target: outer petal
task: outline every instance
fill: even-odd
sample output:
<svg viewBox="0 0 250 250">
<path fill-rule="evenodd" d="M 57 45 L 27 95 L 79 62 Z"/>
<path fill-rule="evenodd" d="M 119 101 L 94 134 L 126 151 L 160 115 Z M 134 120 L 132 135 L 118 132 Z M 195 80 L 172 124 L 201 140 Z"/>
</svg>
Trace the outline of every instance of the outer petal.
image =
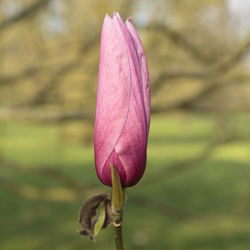
<svg viewBox="0 0 250 250">
<path fill-rule="evenodd" d="M 104 165 L 114 149 L 121 134 L 127 119 L 130 102 L 130 95 L 131 91 L 130 80 L 130 72 L 127 51 L 124 46 L 124 42 L 122 37 L 114 24 L 114 21 L 107 15 L 106 15 L 103 26 L 101 38 L 100 59 L 98 81 L 95 128 L 95 160 L 97 173 L 101 181 L 103 181 L 101 176 Z M 109 183 L 105 183 L 104 184 L 109 185 Z"/>
<path fill-rule="evenodd" d="M 125 45 L 127 50 L 129 64 L 130 66 L 130 72 L 131 78 L 130 76 L 131 84 L 131 92 L 135 92 L 136 94 L 134 95 L 135 101 L 140 112 L 140 117 L 146 121 L 147 123 L 146 115 L 146 111 L 144 101 L 144 92 L 142 78 L 142 73 L 141 66 L 137 51 L 136 44 L 128 29 L 122 20 L 118 13 L 117 12 L 115 16 L 114 14 L 114 22 L 120 30 L 121 31 L 125 41 Z M 148 124 L 143 121 L 141 122 L 147 126 L 147 125 Z"/>
<path fill-rule="evenodd" d="M 115 150 L 119 156 L 120 162 L 122 163 L 124 170 L 126 174 L 126 182 L 123 184 L 128 187 L 136 184 L 141 178 L 144 172 L 146 163 L 146 154 L 147 136 L 145 136 L 145 127 L 142 122 L 141 116 L 134 97 L 135 93 L 132 93 L 130 107 L 129 115 L 122 133 L 116 146 Z"/>
<path fill-rule="evenodd" d="M 103 169 L 102 167 L 101 179 L 104 184 L 110 186 L 112 186 L 111 175 L 110 167 L 111 163 L 114 165 L 120 176 L 121 182 L 124 187 L 126 185 L 127 175 L 121 162 L 117 153 L 114 149 L 105 163 Z"/>
<path fill-rule="evenodd" d="M 132 36 L 135 42 L 136 46 L 137 52 L 139 59 L 142 72 L 142 82 L 144 97 L 144 101 L 147 119 L 147 127 L 149 132 L 150 118 L 150 86 L 148 70 L 147 62 L 144 50 L 139 36 L 135 28 L 131 22 L 131 18 L 130 18 L 126 21 L 126 25 Z"/>
<path fill-rule="evenodd" d="M 125 186 L 131 186 L 137 183 L 144 173 L 146 161 L 146 150 L 147 142 L 148 130 L 144 100 L 144 93 L 142 79 L 142 72 L 140 63 L 135 42 L 129 31 L 118 14 L 114 16 L 114 21 L 122 32 L 125 40 L 126 47 L 128 51 L 128 55 L 130 67 L 131 81 L 131 95 L 129 111 L 127 120 L 124 128 L 115 149 L 123 166 L 126 173 L 126 181 Z"/>
</svg>

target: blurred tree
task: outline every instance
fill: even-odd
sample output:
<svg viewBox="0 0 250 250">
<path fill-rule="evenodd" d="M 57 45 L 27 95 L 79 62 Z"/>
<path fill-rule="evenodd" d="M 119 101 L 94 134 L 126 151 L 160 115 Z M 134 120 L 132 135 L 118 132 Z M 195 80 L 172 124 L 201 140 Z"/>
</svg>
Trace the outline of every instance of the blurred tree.
<svg viewBox="0 0 250 250">
<path fill-rule="evenodd" d="M 0 60 L 0 119 L 24 119 L 47 122 L 64 122 L 72 120 L 89 120 L 88 124 L 92 124 L 94 113 L 99 51 L 99 40 L 102 21 L 106 13 L 112 14 L 113 9 L 120 11 L 123 17 L 133 16 L 135 24 L 140 31 L 147 56 L 151 78 L 152 94 L 152 112 L 156 113 L 179 109 L 190 111 L 203 110 L 211 111 L 222 110 L 249 110 L 250 104 L 249 92 L 248 53 L 250 46 L 249 33 L 239 40 L 235 31 L 232 27 L 233 13 L 230 9 L 230 1 L 222 0 L 190 1 L 151 1 L 147 0 L 135 1 L 112 1 L 88 0 L 84 1 L 48 0 L 44 1 L 38 0 L 30 1 L 26 0 L 5 0 L 0 2 L 0 49 L 1 53 Z"/>
</svg>

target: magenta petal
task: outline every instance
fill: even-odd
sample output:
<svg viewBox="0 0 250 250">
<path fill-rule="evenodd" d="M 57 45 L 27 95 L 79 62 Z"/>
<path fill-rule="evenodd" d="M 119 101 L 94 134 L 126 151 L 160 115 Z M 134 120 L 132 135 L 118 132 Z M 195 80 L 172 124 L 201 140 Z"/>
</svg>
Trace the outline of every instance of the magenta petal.
<svg viewBox="0 0 250 250">
<path fill-rule="evenodd" d="M 143 174 L 145 169 L 146 159 L 146 147 L 147 143 L 146 128 L 143 124 L 140 114 L 135 102 L 135 98 L 131 95 L 131 103 L 129 115 L 122 133 L 116 146 L 115 149 L 119 156 L 119 158 L 123 166 L 127 176 L 125 186 L 131 186 L 136 184 L 141 178 Z"/>
<path fill-rule="evenodd" d="M 124 187 L 126 184 L 126 173 L 123 168 L 123 166 L 120 160 L 116 151 L 114 149 L 105 163 L 104 167 L 102 168 L 102 172 L 100 177 L 99 177 L 103 184 L 110 186 L 112 186 L 111 179 L 111 173 L 110 169 L 111 163 L 114 165 L 120 176 L 121 182 Z"/>
</svg>

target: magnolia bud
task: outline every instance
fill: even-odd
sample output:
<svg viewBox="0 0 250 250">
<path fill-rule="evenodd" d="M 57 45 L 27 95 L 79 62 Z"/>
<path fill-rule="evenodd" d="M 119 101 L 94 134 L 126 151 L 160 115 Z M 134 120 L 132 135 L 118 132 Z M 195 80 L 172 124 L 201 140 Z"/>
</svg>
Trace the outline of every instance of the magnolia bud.
<svg viewBox="0 0 250 250">
<path fill-rule="evenodd" d="M 95 137 L 94 141 L 95 155 L 95 163 L 97 174 L 102 183 L 111 187 L 111 175 L 110 166 L 112 162 L 120 176 L 122 186 L 126 187 L 134 185 L 140 180 L 144 172 L 146 164 L 147 145 L 150 121 L 150 87 L 146 57 L 139 37 L 130 19 L 124 23 L 118 13 L 114 13 L 113 18 L 110 18 L 107 14 L 104 20 L 101 37 L 100 54 L 96 110 L 95 125 Z"/>
</svg>

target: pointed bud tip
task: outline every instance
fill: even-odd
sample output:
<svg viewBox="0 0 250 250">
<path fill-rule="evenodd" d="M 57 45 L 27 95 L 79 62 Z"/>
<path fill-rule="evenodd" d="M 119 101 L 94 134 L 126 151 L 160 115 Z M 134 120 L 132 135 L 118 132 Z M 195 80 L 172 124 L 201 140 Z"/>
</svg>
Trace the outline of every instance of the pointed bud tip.
<svg viewBox="0 0 250 250">
<path fill-rule="evenodd" d="M 105 21 L 106 20 L 110 20 L 112 18 L 109 16 L 110 15 L 106 13 L 104 20 Z"/>
<path fill-rule="evenodd" d="M 132 23 L 132 17 L 128 17 L 130 18 L 127 18 L 126 23 Z"/>
</svg>

